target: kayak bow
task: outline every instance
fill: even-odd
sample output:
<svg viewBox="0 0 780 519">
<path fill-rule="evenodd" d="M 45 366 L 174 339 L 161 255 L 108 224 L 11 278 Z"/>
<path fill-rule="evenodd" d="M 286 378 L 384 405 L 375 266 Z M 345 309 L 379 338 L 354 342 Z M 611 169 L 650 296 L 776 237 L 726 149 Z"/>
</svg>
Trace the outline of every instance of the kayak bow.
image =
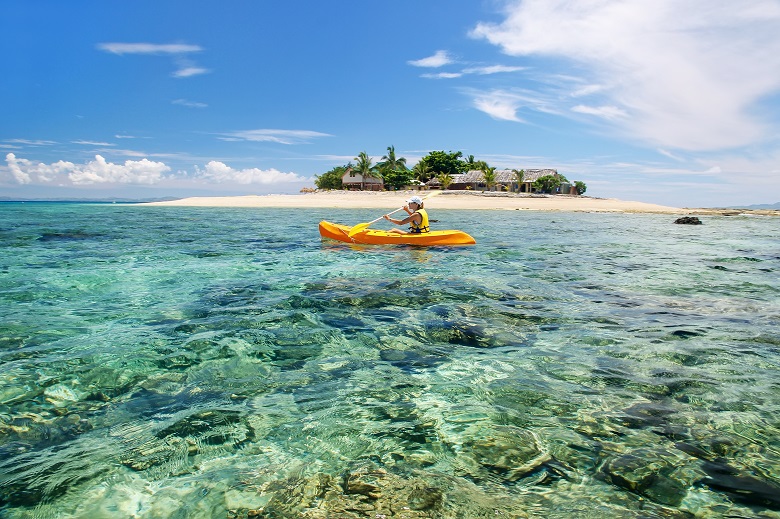
<svg viewBox="0 0 780 519">
<path fill-rule="evenodd" d="M 319 230 L 322 237 L 348 243 L 377 245 L 394 244 L 427 246 L 448 245 L 470 245 L 476 243 L 475 239 L 467 233 L 457 230 L 440 230 L 417 234 L 406 234 L 380 230 L 367 229 L 350 237 L 349 234 L 352 227 L 333 223 L 322 220 L 319 224 Z"/>
</svg>

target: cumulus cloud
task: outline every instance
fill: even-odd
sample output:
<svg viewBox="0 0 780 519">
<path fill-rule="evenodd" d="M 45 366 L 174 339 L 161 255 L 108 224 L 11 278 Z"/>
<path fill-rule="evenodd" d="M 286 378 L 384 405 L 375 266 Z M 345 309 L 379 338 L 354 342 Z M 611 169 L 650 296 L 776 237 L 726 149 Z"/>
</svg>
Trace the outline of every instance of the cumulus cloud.
<svg viewBox="0 0 780 519">
<path fill-rule="evenodd" d="M 592 103 L 581 103 L 578 112 L 587 113 L 582 107 L 593 106 L 611 107 L 614 127 L 656 146 L 692 150 L 714 150 L 749 145 L 771 136 L 770 121 L 761 117 L 760 104 L 780 91 L 780 5 L 774 1 L 746 0 L 737 4 L 727 0 L 659 0 L 652 2 L 641 0 L 593 0 L 578 2 L 566 0 L 526 0 L 507 4 L 505 18 L 501 23 L 479 23 L 472 32 L 472 36 L 486 40 L 512 56 L 533 56 L 555 58 L 554 64 L 573 63 L 586 83 L 600 86 L 589 93 L 600 97 Z M 602 118 L 609 111 L 591 110 L 592 115 Z M 587 95 L 578 82 L 576 96 Z"/>
<path fill-rule="evenodd" d="M 19 184 L 62 186 L 110 185 L 151 185 L 173 180 L 177 177 L 187 178 L 191 181 L 203 183 L 246 185 L 270 185 L 309 182 L 313 179 L 290 172 L 283 172 L 273 168 L 267 169 L 252 168 L 236 169 L 218 161 L 210 161 L 202 168 L 195 166 L 195 175 L 191 176 L 182 171 L 171 173 L 171 168 L 163 162 L 151 161 L 145 158 L 140 160 L 128 160 L 121 164 L 109 162 L 102 156 L 96 155 L 94 160 L 81 164 L 61 160 L 50 164 L 19 158 L 13 152 L 6 155 L 7 168 L 0 168 L 0 173 L 9 172 L 12 181 Z"/>
<path fill-rule="evenodd" d="M 170 167 L 161 162 L 155 162 L 144 159 L 137 161 L 127 160 L 122 165 L 107 162 L 102 156 L 96 155 L 95 160 L 88 163 L 83 167 L 77 167 L 67 175 L 74 184 L 112 183 L 131 184 L 157 184 L 162 178 L 164 173 L 170 171 Z"/>
<path fill-rule="evenodd" d="M 75 185 L 113 183 L 120 184 L 155 184 L 162 180 L 164 174 L 170 171 L 170 167 L 161 162 L 155 162 L 144 159 L 137 161 L 128 160 L 123 164 L 116 164 L 108 162 L 100 155 L 96 155 L 94 160 L 81 165 L 65 161 L 60 161 L 50 164 L 32 161 L 16 157 L 12 152 L 5 156 L 8 168 L 15 181 L 20 184 L 71 184 Z"/>
<path fill-rule="evenodd" d="M 329 137 L 329 134 L 306 130 L 257 129 L 231 132 L 222 134 L 221 140 L 230 141 L 272 142 L 289 145 L 306 143 L 316 138 Z"/>
<path fill-rule="evenodd" d="M 43 184 L 55 182 L 68 176 L 69 172 L 75 168 L 73 163 L 62 161 L 50 164 L 38 163 L 16 157 L 12 152 L 5 156 L 8 168 L 16 182 L 20 184 L 25 184 L 38 183 Z"/>
<path fill-rule="evenodd" d="M 452 59 L 449 55 L 447 51 L 439 50 L 434 55 L 417 60 L 408 61 L 408 64 L 418 67 L 435 68 L 441 67 L 453 63 Z"/>
<path fill-rule="evenodd" d="M 219 183 L 258 184 L 266 185 L 284 183 L 309 181 L 310 179 L 302 177 L 294 173 L 284 173 L 274 169 L 263 170 L 256 168 L 251 168 L 239 170 L 232 168 L 221 162 L 217 161 L 210 161 L 204 169 L 196 168 L 197 176 L 202 179 L 207 181 Z"/>
</svg>

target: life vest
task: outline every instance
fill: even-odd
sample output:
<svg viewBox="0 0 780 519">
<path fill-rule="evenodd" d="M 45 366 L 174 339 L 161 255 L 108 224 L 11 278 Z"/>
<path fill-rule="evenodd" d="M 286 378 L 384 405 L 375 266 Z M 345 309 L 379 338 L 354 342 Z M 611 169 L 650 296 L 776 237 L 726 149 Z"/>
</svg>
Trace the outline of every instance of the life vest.
<svg viewBox="0 0 780 519">
<path fill-rule="evenodd" d="M 410 226 L 410 233 L 417 234 L 422 233 L 426 233 L 430 231 L 429 226 L 429 220 L 428 215 L 425 209 L 418 209 L 414 214 L 416 213 L 421 215 L 421 221 L 418 225 L 413 221 L 411 221 Z"/>
</svg>

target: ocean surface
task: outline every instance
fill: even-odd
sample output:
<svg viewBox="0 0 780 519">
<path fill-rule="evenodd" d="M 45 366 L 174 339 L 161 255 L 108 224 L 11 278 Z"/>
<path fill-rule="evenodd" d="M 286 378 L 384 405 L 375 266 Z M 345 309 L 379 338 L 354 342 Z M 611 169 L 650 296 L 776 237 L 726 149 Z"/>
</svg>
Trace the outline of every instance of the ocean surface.
<svg viewBox="0 0 780 519">
<path fill-rule="evenodd" d="M 705 216 L 701 226 L 673 225 L 674 215 L 553 213 L 520 211 L 429 211 L 437 228 L 460 228 L 477 238 L 476 246 L 428 248 L 356 246 L 320 240 L 316 225 L 323 219 L 351 225 L 381 216 L 376 210 L 177 208 L 111 204 L 2 203 L 0 217 L 0 518 L 21 518 L 597 518 L 780 517 L 780 220 L 771 217 Z"/>
</svg>

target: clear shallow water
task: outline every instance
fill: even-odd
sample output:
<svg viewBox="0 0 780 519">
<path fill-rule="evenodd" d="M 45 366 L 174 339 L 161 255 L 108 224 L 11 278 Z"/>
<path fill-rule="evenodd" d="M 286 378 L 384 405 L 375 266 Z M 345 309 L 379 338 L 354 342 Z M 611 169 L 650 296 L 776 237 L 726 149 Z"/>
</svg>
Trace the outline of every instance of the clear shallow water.
<svg viewBox="0 0 780 519">
<path fill-rule="evenodd" d="M 705 217 L 703 226 L 677 226 L 670 216 L 431 210 L 439 228 L 461 228 L 477 238 L 477 246 L 460 248 L 357 247 L 321 241 L 316 226 L 320 219 L 353 224 L 375 218 L 377 211 L 159 208 L 114 205 L 1 204 L 0 213 L 0 517 L 36 517 L 780 517 L 780 224 L 772 218 Z"/>
</svg>

